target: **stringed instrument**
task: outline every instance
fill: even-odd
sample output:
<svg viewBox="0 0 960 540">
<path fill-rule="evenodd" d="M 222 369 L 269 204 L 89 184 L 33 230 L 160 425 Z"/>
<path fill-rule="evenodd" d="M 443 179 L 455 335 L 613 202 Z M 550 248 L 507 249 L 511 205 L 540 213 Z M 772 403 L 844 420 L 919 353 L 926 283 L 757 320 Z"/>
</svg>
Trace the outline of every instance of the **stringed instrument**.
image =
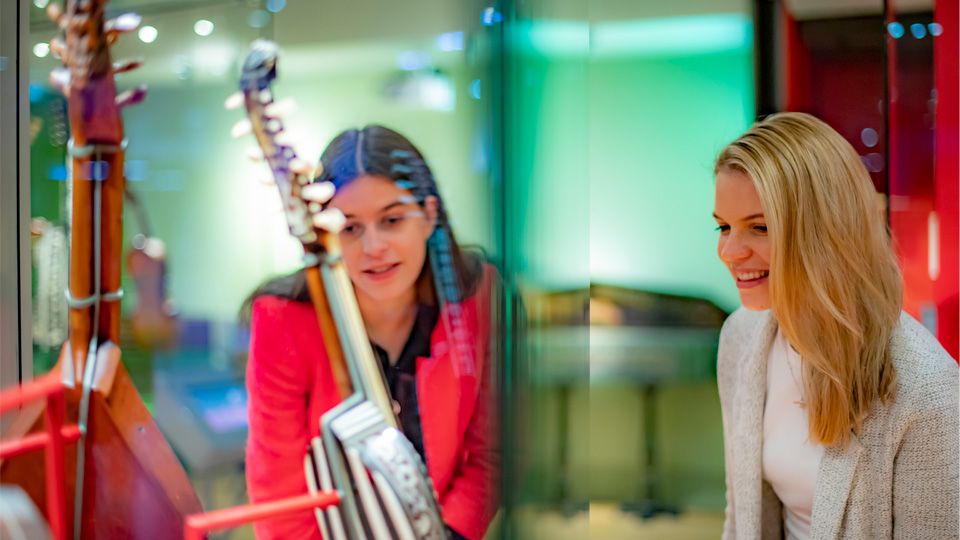
<svg viewBox="0 0 960 540">
<path fill-rule="evenodd" d="M 234 137 L 253 132 L 279 189 L 290 232 L 303 243 L 307 281 L 331 367 L 343 401 L 320 418 L 320 437 L 313 439 L 305 458 L 305 472 L 310 492 L 336 490 L 341 499 L 337 506 L 315 511 L 321 533 L 326 540 L 399 539 L 408 540 L 440 540 L 448 538 L 433 487 L 421 457 L 400 430 L 379 362 L 375 359 L 354 294 L 353 287 L 341 257 L 338 231 L 343 226 L 342 215 L 306 198 L 307 190 L 332 190 L 332 184 L 312 184 L 308 167 L 283 138 L 283 126 L 279 117 L 284 105 L 274 102 L 271 86 L 276 77 L 277 45 L 269 40 L 257 40 L 243 66 L 239 92 L 226 101 L 228 108 L 245 106 L 248 118 L 234 126 Z M 332 220 L 323 227 L 316 226 L 325 219 Z"/>
<path fill-rule="evenodd" d="M 141 18 L 129 13 L 104 23 L 103 14 L 105 0 L 68 0 L 65 10 L 51 3 L 47 13 L 66 34 L 51 41 L 51 50 L 63 59 L 65 66 L 52 72 L 50 81 L 66 95 L 71 136 L 68 147 L 72 208 L 69 288 L 66 293 L 69 310 L 67 339 L 54 370 L 65 384 L 66 420 L 79 424 L 81 439 L 67 448 L 64 482 L 69 510 L 67 537 L 82 539 L 151 539 L 182 538 L 184 516 L 201 511 L 201 505 L 180 463 L 155 424 L 121 362 L 119 343 L 123 198 L 124 192 L 123 160 L 125 144 L 120 108 L 140 102 L 147 92 L 142 86 L 117 95 L 113 75 L 139 67 L 140 59 L 111 63 L 109 48 L 121 34 L 135 31 Z M 43 454 L 35 452 L 12 457 L 0 463 L 0 481 L 21 486 L 39 507 L 45 499 Z M 43 427 L 43 403 L 22 408 L 2 439 L 20 438 Z"/>
<path fill-rule="evenodd" d="M 168 298 L 166 289 L 167 266 L 166 247 L 162 240 L 154 235 L 145 210 L 137 194 L 128 186 L 124 194 L 137 219 L 139 232 L 132 240 L 132 245 L 125 258 L 126 267 L 137 288 L 137 307 L 131 318 L 131 324 L 133 336 L 139 346 L 146 350 L 169 350 L 176 346 L 179 333 L 179 326 L 174 303 Z"/>
</svg>

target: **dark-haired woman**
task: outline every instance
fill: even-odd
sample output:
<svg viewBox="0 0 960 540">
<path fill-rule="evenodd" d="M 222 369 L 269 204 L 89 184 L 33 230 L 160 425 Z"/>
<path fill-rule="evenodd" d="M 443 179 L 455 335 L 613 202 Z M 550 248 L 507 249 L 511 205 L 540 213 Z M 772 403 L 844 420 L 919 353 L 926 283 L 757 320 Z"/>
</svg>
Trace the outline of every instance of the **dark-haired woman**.
<svg viewBox="0 0 960 540">
<path fill-rule="evenodd" d="M 402 135 L 381 126 L 368 126 L 361 130 L 347 130 L 336 137 L 323 153 L 316 182 L 331 182 L 336 189 L 328 207 L 344 214 L 340 234 L 343 256 L 366 328 L 398 410 L 401 429 L 423 458 L 452 538 L 482 539 L 497 508 L 498 451 L 493 425 L 495 420 L 489 361 L 490 303 L 495 271 L 459 248 L 450 229 L 436 184 L 419 151 Z M 251 352 L 247 372 L 250 432 L 247 450 L 246 474 L 250 500 L 256 503 L 308 492 L 302 463 L 309 439 L 318 435 L 320 416 L 341 401 L 326 355 L 318 322 L 301 272 L 263 284 L 247 301 L 251 312 Z M 306 512 L 289 517 L 265 521 L 254 526 L 259 539 L 321 538 L 314 514 Z"/>
</svg>

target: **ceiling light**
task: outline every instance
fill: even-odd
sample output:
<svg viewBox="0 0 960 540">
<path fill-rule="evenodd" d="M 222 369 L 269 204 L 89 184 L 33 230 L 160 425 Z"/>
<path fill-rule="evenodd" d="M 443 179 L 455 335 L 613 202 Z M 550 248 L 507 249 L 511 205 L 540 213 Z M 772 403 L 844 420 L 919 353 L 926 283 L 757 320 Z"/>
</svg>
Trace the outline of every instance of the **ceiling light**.
<svg viewBox="0 0 960 540">
<path fill-rule="evenodd" d="M 48 43 L 37 43 L 33 48 L 33 52 L 37 57 L 42 58 L 46 57 L 50 53 L 50 48 Z"/>
<path fill-rule="evenodd" d="M 157 38 L 158 32 L 156 28 L 152 26 L 143 26 L 138 33 L 138 37 L 145 43 L 152 43 Z"/>
<path fill-rule="evenodd" d="M 194 30 L 197 35 L 202 36 L 207 36 L 211 34 L 214 28 L 214 24 L 208 20 L 198 20 L 194 26 Z"/>
</svg>

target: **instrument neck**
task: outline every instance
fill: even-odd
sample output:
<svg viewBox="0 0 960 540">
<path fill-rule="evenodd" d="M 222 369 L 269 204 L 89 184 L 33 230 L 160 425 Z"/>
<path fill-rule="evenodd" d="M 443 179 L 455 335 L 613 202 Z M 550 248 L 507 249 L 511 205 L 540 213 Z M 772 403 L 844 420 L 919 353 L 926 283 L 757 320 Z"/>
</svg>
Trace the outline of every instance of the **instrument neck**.
<svg viewBox="0 0 960 540">
<path fill-rule="evenodd" d="M 393 427 L 399 427 L 380 365 L 373 352 L 359 308 L 352 283 L 340 255 L 338 238 L 334 235 L 326 237 L 327 252 L 319 256 L 319 265 L 307 267 L 307 279 L 314 305 L 316 309 L 332 369 L 343 399 L 352 395 L 371 402 L 381 411 L 387 423 Z"/>
<path fill-rule="evenodd" d="M 112 145 L 93 145 L 82 148 L 73 148 L 71 187 L 72 207 L 70 264 L 68 337 L 75 375 L 79 381 L 82 377 L 91 345 L 106 342 L 119 343 L 121 283 L 122 220 L 124 191 L 123 162 L 123 149 Z"/>
</svg>

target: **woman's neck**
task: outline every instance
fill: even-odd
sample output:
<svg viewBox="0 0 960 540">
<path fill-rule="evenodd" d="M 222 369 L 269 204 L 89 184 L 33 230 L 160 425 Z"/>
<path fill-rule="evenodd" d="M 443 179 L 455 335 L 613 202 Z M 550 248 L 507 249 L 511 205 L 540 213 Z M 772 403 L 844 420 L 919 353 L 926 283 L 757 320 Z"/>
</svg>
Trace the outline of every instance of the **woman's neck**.
<svg viewBox="0 0 960 540">
<path fill-rule="evenodd" d="M 396 362 L 407 340 L 415 322 L 417 313 L 416 290 L 412 288 L 409 293 L 397 298 L 388 300 L 374 299 L 364 295 L 358 291 L 357 298 L 358 303 L 368 337 L 387 352 L 391 366 Z"/>
</svg>

